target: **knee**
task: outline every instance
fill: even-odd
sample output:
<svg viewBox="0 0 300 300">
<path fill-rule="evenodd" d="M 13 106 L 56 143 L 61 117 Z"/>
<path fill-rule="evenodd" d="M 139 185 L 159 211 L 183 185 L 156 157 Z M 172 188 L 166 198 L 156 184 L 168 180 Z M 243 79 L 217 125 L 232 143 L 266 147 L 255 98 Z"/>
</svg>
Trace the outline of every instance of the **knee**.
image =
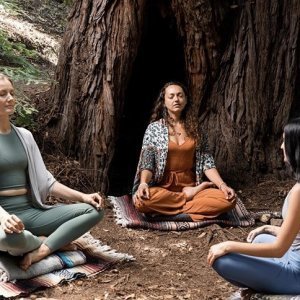
<svg viewBox="0 0 300 300">
<path fill-rule="evenodd" d="M 220 257 L 215 260 L 212 266 L 213 268 L 219 275 L 224 276 L 224 273 L 227 273 L 230 269 L 234 263 L 233 259 L 233 255 L 231 254 L 227 254 L 225 255 Z"/>
<path fill-rule="evenodd" d="M 227 263 L 226 256 L 227 255 L 219 257 L 215 260 L 212 266 L 213 269 L 219 273 L 225 268 L 226 268 Z"/>
<path fill-rule="evenodd" d="M 30 233 L 26 231 L 22 231 L 24 232 L 18 233 L 7 234 L 5 233 L 1 234 L 0 239 L 1 250 L 6 251 L 16 250 L 26 248 L 27 239 L 27 235 Z"/>
<path fill-rule="evenodd" d="M 237 200 L 235 199 L 231 199 L 233 200 L 228 201 L 228 208 L 229 210 L 233 209 L 236 205 Z"/>
<path fill-rule="evenodd" d="M 253 240 L 252 243 L 272 243 L 276 238 L 275 236 L 268 234 L 261 234 L 257 235 Z"/>
<path fill-rule="evenodd" d="M 95 224 L 99 223 L 103 218 L 104 216 L 104 209 L 97 210 L 96 208 L 90 205 L 90 215 L 93 220 L 94 220 Z"/>
<path fill-rule="evenodd" d="M 142 213 L 147 213 L 148 211 L 148 207 L 147 203 L 149 202 L 142 200 L 137 199 L 133 202 L 136 209 L 138 211 Z"/>
<path fill-rule="evenodd" d="M 91 220 L 96 224 L 102 220 L 104 215 L 104 209 L 98 210 L 93 206 L 89 204 L 85 203 L 80 203 L 78 207 L 77 205 L 77 211 L 78 215 L 87 215 L 89 216 L 89 220 Z"/>
<path fill-rule="evenodd" d="M 221 193 L 220 196 L 221 200 L 223 204 L 224 209 L 227 211 L 231 210 L 232 209 L 236 206 L 236 202 L 237 202 L 236 198 L 230 200 L 226 199 L 226 198 L 225 194 L 221 191 L 219 192 Z"/>
</svg>

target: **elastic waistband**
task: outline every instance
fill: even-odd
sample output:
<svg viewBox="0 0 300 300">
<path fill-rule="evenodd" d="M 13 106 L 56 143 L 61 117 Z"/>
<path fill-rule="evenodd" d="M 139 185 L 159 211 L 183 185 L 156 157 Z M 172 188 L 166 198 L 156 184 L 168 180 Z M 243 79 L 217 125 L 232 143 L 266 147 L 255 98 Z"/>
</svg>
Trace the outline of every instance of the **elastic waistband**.
<svg viewBox="0 0 300 300">
<path fill-rule="evenodd" d="M 28 193 L 20 195 L 7 196 L 4 196 L 0 195 L 0 200 L 3 199 L 10 199 L 22 197 L 30 198 L 30 194 Z"/>
<path fill-rule="evenodd" d="M 193 169 L 178 170 L 176 170 L 168 169 L 167 172 L 172 173 L 177 173 L 175 174 L 179 173 L 192 172 L 193 172 Z"/>
</svg>

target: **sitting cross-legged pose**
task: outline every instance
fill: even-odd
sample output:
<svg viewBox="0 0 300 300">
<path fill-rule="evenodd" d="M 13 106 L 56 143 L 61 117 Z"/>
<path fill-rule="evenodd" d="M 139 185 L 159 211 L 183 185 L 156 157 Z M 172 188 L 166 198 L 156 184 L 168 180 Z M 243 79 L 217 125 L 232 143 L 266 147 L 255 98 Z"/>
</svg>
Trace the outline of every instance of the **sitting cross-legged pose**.
<svg viewBox="0 0 300 300">
<path fill-rule="evenodd" d="M 71 250 L 76 249 L 72 242 L 85 233 L 100 221 L 103 216 L 103 200 L 98 193 L 86 194 L 67 187 L 60 183 L 47 171 L 37 145 L 31 133 L 24 128 L 16 127 L 10 122 L 10 116 L 14 113 L 15 103 L 14 89 L 11 79 L 4 74 L 0 74 L 0 251 L 5 251 L 12 255 L 23 255 L 20 267 L 25 270 L 32 264 L 39 261 L 58 249 Z M 83 202 L 74 204 L 51 206 L 43 204 L 49 194 L 63 199 Z"/>
<path fill-rule="evenodd" d="M 201 134 L 197 120 L 185 87 L 179 82 L 170 82 L 164 85 L 155 104 L 150 123 L 145 133 L 141 152 L 133 187 L 133 202 L 137 210 L 143 213 L 154 215 L 158 214 L 167 215 L 176 215 L 185 214 L 192 222 L 216 217 L 222 213 L 229 211 L 235 206 L 236 200 L 235 192 L 221 178 L 215 166 L 213 158 L 208 151 L 205 137 Z M 203 173 L 210 181 L 203 182 Z M 215 184 L 218 188 L 212 188 Z"/>
<path fill-rule="evenodd" d="M 296 182 L 288 194 L 282 207 L 283 222 L 281 226 L 264 225 L 255 229 L 250 232 L 247 238 L 248 243 L 228 241 L 211 246 L 208 256 L 208 263 L 226 280 L 239 287 L 247 288 L 258 292 L 278 294 L 300 294 L 300 117 L 290 121 L 284 128 L 282 148 L 285 161 L 294 174 Z"/>
</svg>

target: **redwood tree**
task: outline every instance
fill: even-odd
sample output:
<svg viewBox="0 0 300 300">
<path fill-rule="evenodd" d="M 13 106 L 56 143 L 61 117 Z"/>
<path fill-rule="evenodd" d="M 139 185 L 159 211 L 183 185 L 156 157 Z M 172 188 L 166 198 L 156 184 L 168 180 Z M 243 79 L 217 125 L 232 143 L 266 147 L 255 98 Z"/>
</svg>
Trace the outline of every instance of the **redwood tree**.
<svg viewBox="0 0 300 300">
<path fill-rule="evenodd" d="M 295 115 L 299 110 L 296 87 L 299 82 L 299 30 L 300 4 L 298 0 L 288 0 L 276 1 L 270 0 L 242 1 L 204 0 L 157 0 L 155 5 L 162 18 L 172 15 L 176 22 L 176 29 L 183 45 L 185 72 L 185 76 L 194 106 L 199 113 L 199 122 L 208 130 L 213 152 L 222 175 L 229 178 L 240 178 L 258 172 L 266 172 L 281 167 L 281 159 L 277 157 L 283 125 L 291 115 L 291 107 Z M 58 137 L 58 141 L 68 153 L 72 153 L 78 157 L 83 167 L 90 169 L 95 180 L 104 192 L 107 187 L 107 174 L 114 152 L 116 138 L 118 134 L 120 118 L 126 104 L 125 94 L 135 59 L 138 53 L 145 20 L 152 0 L 76 0 L 70 14 L 68 26 L 63 40 L 56 75 L 56 83 L 53 87 L 53 109 L 50 122 Z"/>
</svg>

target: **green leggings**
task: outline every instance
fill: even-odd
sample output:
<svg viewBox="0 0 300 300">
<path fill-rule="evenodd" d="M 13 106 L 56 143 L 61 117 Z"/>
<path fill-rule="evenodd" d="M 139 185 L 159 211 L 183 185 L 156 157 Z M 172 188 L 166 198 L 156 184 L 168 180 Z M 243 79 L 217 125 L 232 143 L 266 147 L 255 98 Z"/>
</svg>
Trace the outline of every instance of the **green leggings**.
<svg viewBox="0 0 300 300">
<path fill-rule="evenodd" d="M 98 211 L 91 205 L 83 203 L 55 206 L 49 209 L 39 209 L 32 206 L 30 199 L 27 195 L 20 195 L 22 196 L 0 197 L 0 205 L 11 214 L 14 214 L 20 218 L 24 224 L 25 230 L 21 233 L 6 234 L 0 227 L 0 251 L 7 251 L 13 255 L 20 255 L 31 251 L 39 247 L 42 243 L 38 236 L 47 236 L 44 242 L 50 249 L 53 252 L 70 243 L 88 231 L 103 218 L 103 210 Z"/>
</svg>

